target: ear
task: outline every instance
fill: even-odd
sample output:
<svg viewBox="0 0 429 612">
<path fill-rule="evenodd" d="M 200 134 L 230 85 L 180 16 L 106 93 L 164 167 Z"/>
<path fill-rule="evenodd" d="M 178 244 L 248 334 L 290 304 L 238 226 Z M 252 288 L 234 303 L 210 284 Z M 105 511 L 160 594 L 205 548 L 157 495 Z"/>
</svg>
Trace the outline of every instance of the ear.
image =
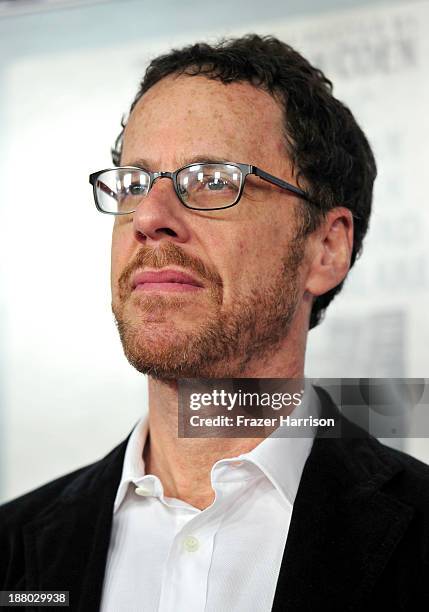
<svg viewBox="0 0 429 612">
<path fill-rule="evenodd" d="M 349 269 L 353 245 L 353 219 L 351 211 L 344 207 L 336 207 L 328 212 L 321 224 L 313 233 L 311 237 L 311 247 L 310 264 L 305 289 L 314 296 L 322 295 L 339 284 L 345 277 Z"/>
</svg>

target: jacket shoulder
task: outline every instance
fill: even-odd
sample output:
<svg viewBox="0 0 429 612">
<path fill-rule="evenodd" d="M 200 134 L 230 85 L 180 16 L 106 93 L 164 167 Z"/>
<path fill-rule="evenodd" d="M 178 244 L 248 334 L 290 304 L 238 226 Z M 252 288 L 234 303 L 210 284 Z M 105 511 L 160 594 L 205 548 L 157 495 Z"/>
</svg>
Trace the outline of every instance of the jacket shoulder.
<svg viewBox="0 0 429 612">
<path fill-rule="evenodd" d="M 18 590 L 26 588 L 24 582 L 25 569 L 24 531 L 25 525 L 30 522 L 33 518 L 54 506 L 56 501 L 62 498 L 69 487 L 77 480 L 85 476 L 96 464 L 92 464 L 69 473 L 45 484 L 0 506 L 0 549 L 2 553 L 0 557 L 0 589 L 12 588 Z"/>
<path fill-rule="evenodd" d="M 25 535 L 26 530 L 35 520 L 39 524 L 54 517 L 60 517 L 72 507 L 76 509 L 88 507 L 90 499 L 101 498 L 107 501 L 107 505 L 112 503 L 122 470 L 124 456 L 128 438 L 101 459 L 53 480 L 0 506 L 0 588 L 12 588 L 19 590 L 25 589 L 26 570 Z"/>
<path fill-rule="evenodd" d="M 429 465 L 402 451 L 387 446 L 377 441 L 373 442 L 379 447 L 380 453 L 393 462 L 401 468 L 389 484 L 389 488 L 400 498 L 404 501 L 414 502 L 414 505 L 424 508 L 429 520 Z"/>
<path fill-rule="evenodd" d="M 338 427 L 337 434 L 334 438 L 325 437 L 323 430 L 315 446 L 318 450 L 316 457 L 318 463 L 322 462 L 326 464 L 331 472 L 341 472 L 340 480 L 344 486 L 354 482 L 362 484 L 378 486 L 386 493 L 418 510 L 429 521 L 429 465 L 404 452 L 386 445 L 341 413 L 326 390 L 320 387 L 314 387 L 320 398 L 322 409 L 322 416 L 333 417 Z"/>
<path fill-rule="evenodd" d="M 1 505 L 0 506 L 0 519 L 1 531 L 12 528 L 15 525 L 20 525 L 42 510 L 64 494 L 67 490 L 68 486 L 94 468 L 100 462 L 98 461 L 75 470 L 42 485 Z"/>
<path fill-rule="evenodd" d="M 46 509 L 59 500 L 66 500 L 75 496 L 89 494 L 96 482 L 110 474 L 110 467 L 115 466 L 117 472 L 121 470 L 128 437 L 104 457 L 94 462 L 66 474 L 28 492 L 12 500 L 0 505 L 0 539 L 5 532 L 9 534 Z"/>
</svg>

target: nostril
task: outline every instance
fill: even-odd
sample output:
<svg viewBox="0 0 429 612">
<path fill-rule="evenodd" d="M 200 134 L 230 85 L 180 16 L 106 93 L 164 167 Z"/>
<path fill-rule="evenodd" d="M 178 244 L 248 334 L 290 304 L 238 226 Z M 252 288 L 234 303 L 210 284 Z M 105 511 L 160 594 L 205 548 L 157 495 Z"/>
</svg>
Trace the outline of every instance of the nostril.
<svg viewBox="0 0 429 612">
<path fill-rule="evenodd" d="M 161 228 L 157 230 L 157 232 L 164 233 L 165 233 L 170 236 L 175 237 L 177 237 L 177 234 L 171 228 L 165 227 L 166 228 Z"/>
<path fill-rule="evenodd" d="M 145 234 L 144 233 L 140 231 L 136 231 L 134 235 L 135 235 L 135 238 L 138 242 L 145 243 L 147 238 Z"/>
<path fill-rule="evenodd" d="M 175 231 L 170 228 L 166 227 L 162 228 L 160 228 L 155 231 L 155 234 L 159 236 L 166 235 L 170 236 L 171 237 L 178 237 L 178 235 Z M 135 231 L 135 236 L 136 240 L 142 243 L 145 243 L 148 236 L 143 232 L 139 230 Z"/>
</svg>

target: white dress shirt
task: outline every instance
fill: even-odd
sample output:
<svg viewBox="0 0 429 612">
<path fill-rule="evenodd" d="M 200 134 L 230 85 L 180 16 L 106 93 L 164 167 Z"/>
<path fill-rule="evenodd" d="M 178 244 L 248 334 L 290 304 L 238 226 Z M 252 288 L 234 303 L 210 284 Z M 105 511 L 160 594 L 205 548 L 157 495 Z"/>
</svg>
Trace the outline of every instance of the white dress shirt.
<svg viewBox="0 0 429 612">
<path fill-rule="evenodd" d="M 312 437 L 280 437 L 277 429 L 251 451 L 235 457 L 216 461 L 211 470 L 211 482 L 215 495 L 214 502 L 202 511 L 183 501 L 165 496 L 162 483 L 157 476 L 145 473 L 143 451 L 148 431 L 147 415 L 134 428 L 126 449 L 122 475 L 114 505 L 113 523 L 102 596 L 100 612 L 267 612 L 271 611 L 294 503 L 303 468 L 312 446 L 315 428 L 309 433 Z M 318 416 L 319 402 L 314 389 L 308 385 L 301 405 L 294 410 L 292 416 Z"/>
</svg>

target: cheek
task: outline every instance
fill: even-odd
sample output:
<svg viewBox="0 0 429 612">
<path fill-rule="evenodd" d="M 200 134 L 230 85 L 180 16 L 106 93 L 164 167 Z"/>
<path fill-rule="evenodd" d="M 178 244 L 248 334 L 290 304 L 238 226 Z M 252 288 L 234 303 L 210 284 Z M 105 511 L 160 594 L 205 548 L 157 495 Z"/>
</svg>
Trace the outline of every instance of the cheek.
<svg viewBox="0 0 429 612">
<path fill-rule="evenodd" d="M 237 243 L 237 248 L 239 257 L 241 258 L 245 256 L 246 252 L 246 245 L 244 241 L 243 240 L 239 240 Z"/>
<path fill-rule="evenodd" d="M 251 292 L 254 287 L 258 287 L 263 291 L 263 287 L 269 287 L 275 278 L 282 270 L 285 257 L 291 247 L 292 233 L 286 230 L 285 224 L 278 221 L 276 223 L 267 221 L 247 227 L 243 225 L 243 233 L 234 239 L 230 238 L 228 242 L 231 246 L 229 263 L 225 266 L 227 270 L 227 281 L 233 294 L 237 290 L 245 294 Z"/>
<path fill-rule="evenodd" d="M 124 238 L 123 232 L 121 232 L 119 228 L 114 228 L 112 235 L 111 258 L 111 277 L 112 291 L 116 290 L 117 281 L 121 273 L 127 262 L 127 253 L 126 242 Z"/>
<path fill-rule="evenodd" d="M 259 239 L 257 233 L 253 233 L 253 236 L 247 240 L 243 238 L 232 240 L 227 254 L 223 248 L 224 258 L 221 264 L 223 266 L 226 295 L 227 300 L 229 294 L 234 295 L 238 292 L 245 295 L 253 291 L 255 286 L 261 287 L 269 285 L 269 279 L 273 272 L 273 266 L 280 266 L 281 256 L 268 243 L 266 239 Z"/>
<path fill-rule="evenodd" d="M 289 233 L 285 230 L 284 225 L 279 221 L 269 220 L 268 217 L 258 223 L 252 224 L 240 238 L 237 242 L 237 254 L 243 268 L 251 268 L 256 271 L 259 270 L 264 270 L 269 273 L 274 263 L 281 260 L 284 255 L 287 251 L 290 240 Z"/>
</svg>

